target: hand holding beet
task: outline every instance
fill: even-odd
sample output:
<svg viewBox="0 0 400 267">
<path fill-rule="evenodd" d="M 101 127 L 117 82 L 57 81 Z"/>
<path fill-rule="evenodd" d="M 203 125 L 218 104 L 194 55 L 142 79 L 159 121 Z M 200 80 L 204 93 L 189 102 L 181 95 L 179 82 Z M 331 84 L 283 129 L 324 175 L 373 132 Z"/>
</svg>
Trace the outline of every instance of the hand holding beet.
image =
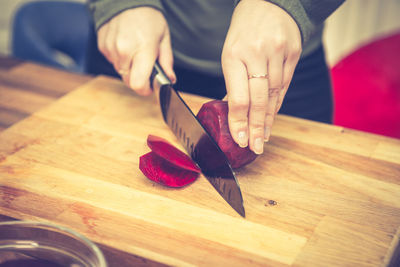
<svg viewBox="0 0 400 267">
<path fill-rule="evenodd" d="M 221 57 L 221 62 L 227 89 L 229 105 L 229 123 L 230 131 L 235 141 L 242 147 L 249 145 L 250 149 L 258 154 L 263 153 L 264 141 L 268 141 L 275 116 L 282 103 L 301 53 L 301 34 L 297 23 L 284 9 L 269 1 L 257 0 L 241 0 L 235 8 L 225 41 Z M 289 3 L 298 1 L 285 1 Z"/>
<path fill-rule="evenodd" d="M 228 102 L 219 100 L 215 100 L 204 104 L 198 113 L 197 117 L 204 127 L 213 138 L 227 157 L 232 167 L 232 168 L 236 169 L 248 164 L 256 159 L 257 155 L 247 147 L 242 148 L 234 141 L 231 135 L 229 130 L 228 119 Z"/>
</svg>

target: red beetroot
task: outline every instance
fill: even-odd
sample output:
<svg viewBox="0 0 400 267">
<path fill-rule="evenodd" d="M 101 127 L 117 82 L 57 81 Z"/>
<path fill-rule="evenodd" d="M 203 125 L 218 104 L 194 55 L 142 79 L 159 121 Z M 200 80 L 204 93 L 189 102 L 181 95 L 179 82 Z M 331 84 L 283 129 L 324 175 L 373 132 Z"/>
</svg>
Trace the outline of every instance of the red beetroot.
<svg viewBox="0 0 400 267">
<path fill-rule="evenodd" d="M 244 166 L 248 164 L 256 159 L 257 155 L 247 147 L 242 149 L 238 144 L 236 144 L 231 135 L 229 130 L 228 119 L 228 104 L 226 101 L 216 100 L 204 103 L 197 115 L 197 117 L 204 127 L 214 139 L 225 154 L 232 167 L 232 168 L 236 169 Z"/>
<path fill-rule="evenodd" d="M 152 151 L 158 155 L 171 163 L 177 167 L 195 172 L 200 173 L 200 169 L 198 167 L 187 155 L 170 144 L 164 139 L 153 135 L 149 135 L 147 141 L 148 146 Z"/>
<path fill-rule="evenodd" d="M 160 184 L 171 187 L 182 187 L 195 181 L 201 171 L 194 162 L 185 154 L 170 144 L 164 139 L 149 134 L 147 141 L 148 145 L 152 151 L 140 157 L 139 168 L 146 177 L 151 180 Z"/>
<path fill-rule="evenodd" d="M 190 171 L 177 167 L 168 161 L 165 160 L 154 152 L 150 152 L 140 157 L 139 167 L 143 174 L 149 179 L 155 182 L 166 186 L 173 187 L 182 187 L 195 181 L 199 174 L 196 172 Z"/>
</svg>

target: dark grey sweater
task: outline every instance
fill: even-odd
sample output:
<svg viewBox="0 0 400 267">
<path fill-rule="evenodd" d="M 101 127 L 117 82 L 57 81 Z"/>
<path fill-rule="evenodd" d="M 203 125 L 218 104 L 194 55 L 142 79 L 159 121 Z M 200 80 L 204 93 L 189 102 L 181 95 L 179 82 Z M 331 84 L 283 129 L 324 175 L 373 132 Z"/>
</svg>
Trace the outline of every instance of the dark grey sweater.
<svg viewBox="0 0 400 267">
<path fill-rule="evenodd" d="M 89 0 L 89 7 L 94 19 L 96 30 L 114 16 L 127 9 L 142 6 L 149 6 L 160 10 L 164 15 L 169 25 L 175 61 L 179 66 L 215 75 L 222 75 L 220 59 L 223 45 L 233 11 L 239 0 L 117 0 Z M 271 0 L 270 2 L 279 6 L 289 13 L 297 23 L 301 32 L 303 47 L 302 57 L 309 54 L 321 44 L 323 21 L 345 0 Z"/>
</svg>

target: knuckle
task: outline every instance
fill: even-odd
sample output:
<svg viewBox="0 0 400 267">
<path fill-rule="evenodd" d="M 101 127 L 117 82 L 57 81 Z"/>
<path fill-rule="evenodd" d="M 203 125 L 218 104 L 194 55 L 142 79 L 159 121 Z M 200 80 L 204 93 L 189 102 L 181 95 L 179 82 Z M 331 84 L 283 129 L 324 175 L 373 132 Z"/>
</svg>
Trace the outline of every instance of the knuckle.
<svg viewBox="0 0 400 267">
<path fill-rule="evenodd" d="M 231 119 L 229 122 L 229 128 L 234 131 L 241 129 L 243 129 L 247 127 L 247 121 L 246 119 L 234 120 L 236 119 Z"/>
<path fill-rule="evenodd" d="M 222 57 L 221 57 L 223 61 L 224 61 L 235 58 L 239 57 L 241 50 L 238 45 L 227 45 L 229 46 L 225 46 L 222 53 Z"/>
<path fill-rule="evenodd" d="M 252 42 L 251 41 L 250 47 L 250 51 L 254 53 L 256 55 L 258 55 L 263 52 L 266 51 L 266 45 L 264 41 L 260 38 L 261 39 L 256 40 Z"/>
<path fill-rule="evenodd" d="M 276 97 L 280 95 L 281 91 L 281 89 L 282 85 L 280 84 L 274 87 L 269 88 L 269 89 L 268 93 L 270 97 Z"/>
<path fill-rule="evenodd" d="M 142 92 L 146 90 L 145 84 L 144 83 L 132 82 L 131 81 L 130 86 L 133 90 L 138 92 Z"/>
<path fill-rule="evenodd" d="M 249 125 L 253 130 L 255 130 L 259 129 L 261 132 L 264 128 L 264 120 L 260 120 L 252 119 L 254 120 L 250 120 Z"/>
<path fill-rule="evenodd" d="M 133 90 L 138 92 L 145 91 L 147 89 L 146 86 L 146 82 L 142 79 L 130 79 L 129 85 Z"/>
<path fill-rule="evenodd" d="M 272 127 L 274 121 L 274 117 L 275 113 L 271 113 L 273 114 L 268 114 L 265 119 L 265 125 L 271 127 Z"/>
<path fill-rule="evenodd" d="M 265 112 L 266 106 L 264 102 L 260 101 L 254 101 L 251 105 L 250 110 L 251 108 L 251 112 L 262 113 L 260 112 Z"/>
<path fill-rule="evenodd" d="M 105 54 L 107 53 L 107 49 L 106 44 L 104 41 L 99 41 L 98 44 L 98 48 L 101 53 Z"/>
<path fill-rule="evenodd" d="M 115 43 L 115 47 L 117 52 L 120 56 L 124 56 L 128 55 L 130 48 L 129 50 L 129 46 L 128 42 L 127 42 L 122 39 L 118 39 Z"/>
<path fill-rule="evenodd" d="M 114 49 L 114 42 L 113 44 L 112 40 L 107 40 L 104 44 L 104 53 L 107 54 L 111 55 L 113 53 Z"/>
<path fill-rule="evenodd" d="M 275 108 L 269 108 L 266 112 L 266 122 L 270 121 L 269 120 L 269 118 L 275 114 Z M 269 123 L 265 123 L 267 124 Z"/>
<path fill-rule="evenodd" d="M 297 43 L 298 44 L 293 44 L 291 47 L 290 51 L 289 52 L 288 58 L 293 61 L 298 59 L 300 56 L 302 48 L 301 49 L 301 44 Z"/>
<path fill-rule="evenodd" d="M 243 129 L 247 127 L 248 126 L 248 122 L 247 111 L 246 113 L 242 113 L 229 109 L 228 116 L 228 124 L 230 129 L 234 131 L 239 129 Z"/>
<path fill-rule="evenodd" d="M 284 34 L 280 33 L 279 33 L 275 35 L 274 36 L 272 42 L 272 43 L 274 47 L 274 51 L 277 52 L 281 52 L 285 50 L 287 45 L 287 39 Z"/>
<path fill-rule="evenodd" d="M 282 90 L 286 90 L 286 88 L 288 88 L 290 84 L 291 80 L 291 76 L 289 77 L 285 77 L 283 81 L 282 82 Z"/>
<path fill-rule="evenodd" d="M 240 113 L 247 112 L 249 107 L 249 103 L 245 99 L 239 98 L 234 98 L 236 99 L 232 99 L 230 104 L 231 110 L 235 113 Z"/>
<path fill-rule="evenodd" d="M 296 45 L 295 45 L 292 50 L 294 51 L 292 52 L 295 56 L 297 58 L 300 56 L 302 49 L 300 44 Z"/>
<path fill-rule="evenodd" d="M 143 38 L 144 39 L 140 41 L 136 44 L 135 45 L 137 51 L 154 51 L 160 48 L 160 43 L 159 42 L 154 40 L 150 40 Z"/>
</svg>

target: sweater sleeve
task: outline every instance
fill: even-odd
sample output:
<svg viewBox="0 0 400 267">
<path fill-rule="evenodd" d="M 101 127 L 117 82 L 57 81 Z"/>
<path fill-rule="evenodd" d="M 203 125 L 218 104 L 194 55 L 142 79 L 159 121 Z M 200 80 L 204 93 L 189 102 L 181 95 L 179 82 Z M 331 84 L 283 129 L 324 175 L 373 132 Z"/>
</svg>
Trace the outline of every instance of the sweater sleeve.
<svg viewBox="0 0 400 267">
<path fill-rule="evenodd" d="M 298 26 L 300 30 L 302 38 L 302 44 L 306 43 L 310 38 L 314 32 L 345 0 L 266 0 L 274 4 L 275 4 L 283 9 L 294 19 Z"/>
<path fill-rule="evenodd" d="M 276 5 L 283 9 L 294 19 L 298 26 L 300 30 L 303 44 L 307 42 L 310 38 L 316 29 L 320 28 L 319 26 L 346 0 L 265 0 Z M 235 0 L 235 6 L 241 1 L 239 0 Z"/>
<path fill-rule="evenodd" d="M 140 7 L 145 6 L 152 7 L 162 12 L 163 12 L 163 8 L 161 0 L 89 0 L 88 6 L 93 18 L 96 30 L 98 30 L 103 24 L 107 22 L 115 16 L 125 10 L 132 8 Z"/>
</svg>

